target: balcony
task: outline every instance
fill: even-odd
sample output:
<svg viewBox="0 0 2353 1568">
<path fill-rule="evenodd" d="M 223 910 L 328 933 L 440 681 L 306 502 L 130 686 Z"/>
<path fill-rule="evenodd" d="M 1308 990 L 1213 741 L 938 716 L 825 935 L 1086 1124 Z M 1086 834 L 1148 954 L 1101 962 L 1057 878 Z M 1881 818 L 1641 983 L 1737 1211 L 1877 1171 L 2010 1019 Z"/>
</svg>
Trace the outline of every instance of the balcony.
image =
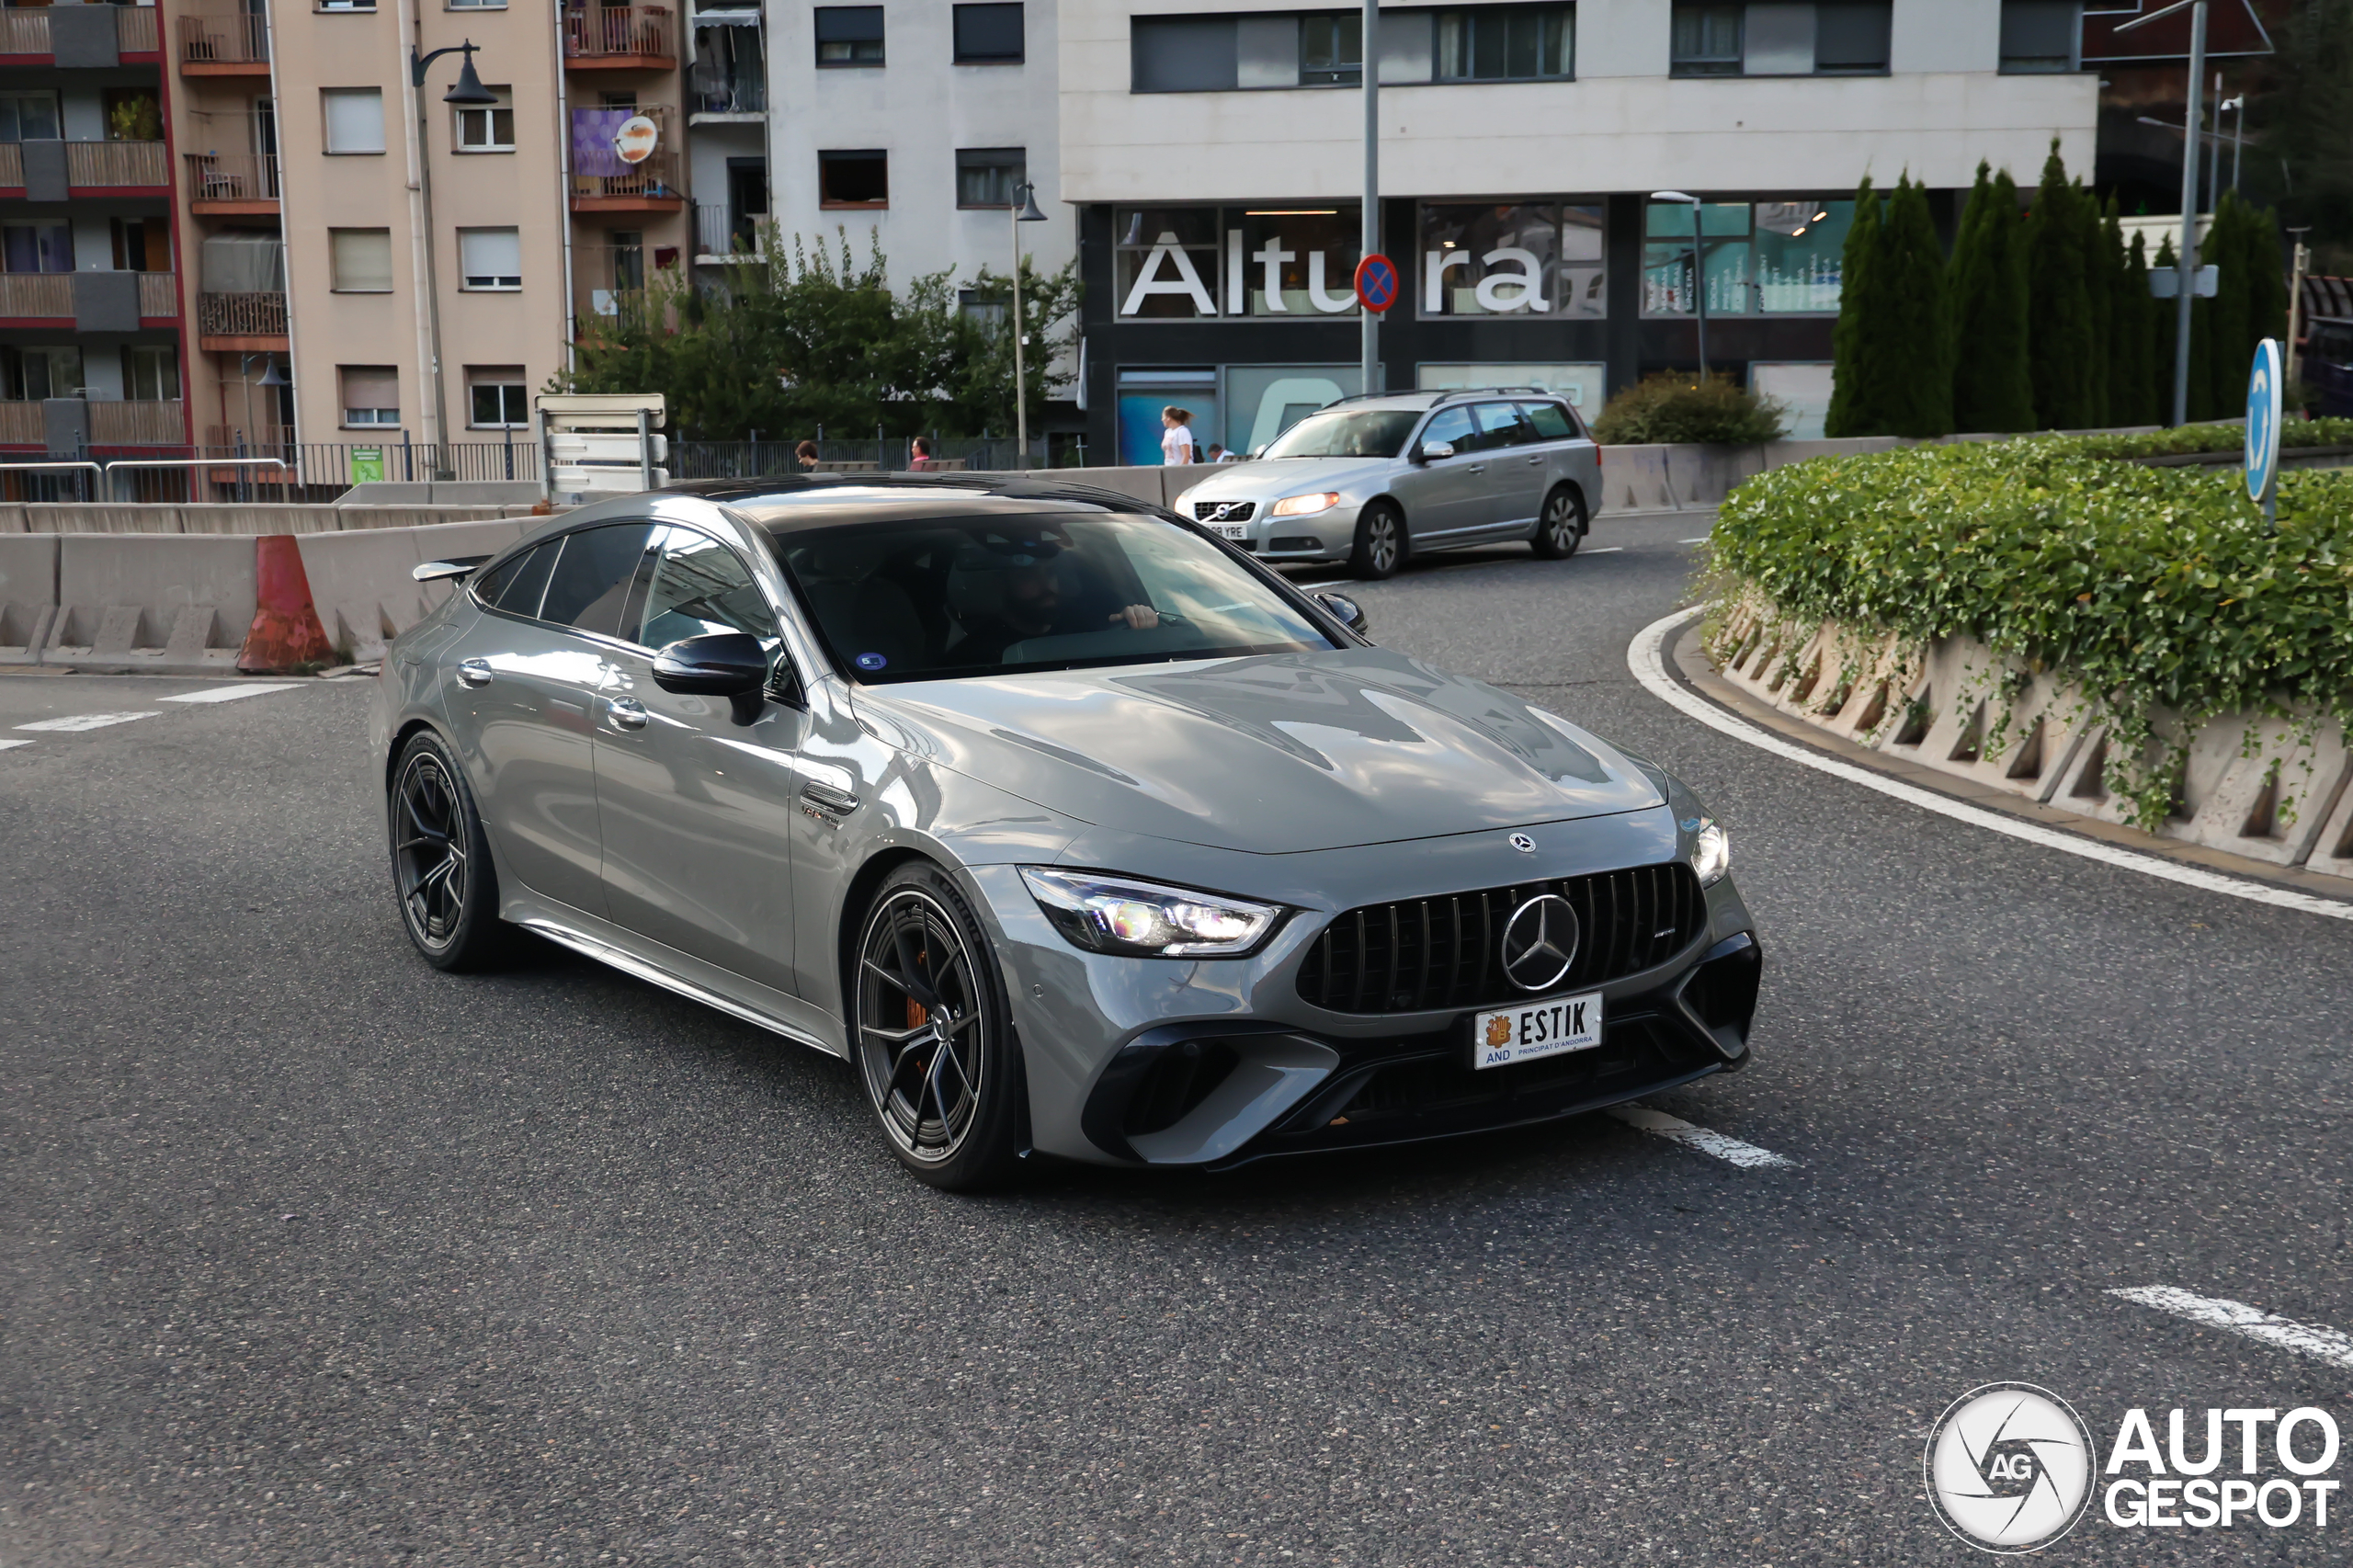
<svg viewBox="0 0 2353 1568">
<path fill-rule="evenodd" d="M 268 18 L 260 15 L 240 14 L 226 16 L 182 16 L 176 18 L 178 52 L 182 74 L 191 76 L 269 76 Z"/>
<path fill-rule="evenodd" d="M 687 199 L 677 186 L 676 155 L 666 148 L 655 151 L 642 162 L 617 175 L 574 175 L 572 206 L 575 212 L 676 212 L 683 210 Z"/>
<path fill-rule="evenodd" d="M 74 190 L 142 190 L 168 196 L 169 179 L 166 145 L 164 142 L 79 141 L 64 142 L 67 186 Z"/>
<path fill-rule="evenodd" d="M 177 274 L 169 272 L 142 272 L 138 273 L 139 313 L 143 320 L 177 318 L 181 311 Z"/>
<path fill-rule="evenodd" d="M 710 118 L 733 119 L 755 119 L 764 117 L 767 108 L 764 78 L 755 75 L 710 70 L 699 62 L 690 72 L 688 103 L 693 120 L 699 123 Z"/>
<path fill-rule="evenodd" d="M 569 6 L 563 14 L 566 64 L 575 69 L 637 70 L 675 70 L 677 64 L 674 13 L 668 7 L 649 6 Z"/>
<path fill-rule="evenodd" d="M 61 26 L 52 27 L 51 6 L 9 6 L 0 12 L 0 56 L 13 63 L 34 62 L 57 66 L 108 68 L 160 51 L 156 7 L 111 4 L 109 17 L 86 18 L 78 6 Z"/>
<path fill-rule="evenodd" d="M 188 441 L 184 401 L 91 401 L 88 404 L 90 446 L 178 446 Z"/>
<path fill-rule="evenodd" d="M 188 172 L 190 211 L 203 215 L 267 216 L 279 211 L 279 171 L 278 155 L 267 153 L 190 153 L 182 154 Z"/>
<path fill-rule="evenodd" d="M 74 315 L 73 273 L 0 273 L 0 318 L 8 321 L 71 321 Z"/>
<path fill-rule="evenodd" d="M 696 263 L 719 266 L 758 258 L 760 252 L 757 226 L 762 221 L 760 216 L 738 211 L 724 203 L 696 203 Z"/>
<path fill-rule="evenodd" d="M 21 145 L 16 142 L 0 142 L 0 188 L 21 190 L 25 184 L 25 178 Z"/>
<path fill-rule="evenodd" d="M 210 352 L 286 352 L 290 347 L 286 294 L 281 291 L 264 292 L 203 293 L 199 296 L 198 325 L 200 347 Z"/>
<path fill-rule="evenodd" d="M 134 330 L 145 322 L 175 320 L 180 312 L 177 274 L 170 272 L 120 273 L 102 270 L 74 273 L 0 273 L 0 322 L 69 325 L 100 323 L 90 330 Z M 135 280 L 127 287 L 117 282 L 127 276 Z"/>
</svg>

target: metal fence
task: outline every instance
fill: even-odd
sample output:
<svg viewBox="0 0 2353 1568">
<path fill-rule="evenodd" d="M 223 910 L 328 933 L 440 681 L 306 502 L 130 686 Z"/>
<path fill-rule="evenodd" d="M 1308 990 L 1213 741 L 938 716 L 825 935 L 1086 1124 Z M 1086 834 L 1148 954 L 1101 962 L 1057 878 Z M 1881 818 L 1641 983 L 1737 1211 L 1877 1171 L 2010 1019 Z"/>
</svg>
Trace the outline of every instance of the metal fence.
<svg viewBox="0 0 2353 1568">
<path fill-rule="evenodd" d="M 93 444 L 74 457 L 102 465 L 118 460 L 183 460 L 190 464 L 180 469 L 118 469 L 101 484 L 95 475 L 0 471 L 0 500 L 115 500 L 127 503 L 277 502 L 319 503 L 335 500 L 364 481 L 539 481 L 540 452 L 529 431 L 516 431 L 512 441 L 452 443 L 436 447 L 396 439 L 382 443 L 307 443 L 235 440 L 212 445 Z M 238 466 L 241 460 L 277 460 L 280 469 Z"/>
<path fill-rule="evenodd" d="M 832 438 L 813 437 L 754 442 L 671 442 L 669 468 L 674 479 L 769 477 L 808 472 L 913 472 L 912 437 Z M 938 472 L 1012 470 L 1017 443 L 1007 438 L 932 438 L 932 460 Z M 1046 467 L 1047 443 L 1032 439 L 1029 468 Z M 813 440 L 817 450 L 813 468 L 803 466 L 797 450 L 803 438 Z"/>
</svg>

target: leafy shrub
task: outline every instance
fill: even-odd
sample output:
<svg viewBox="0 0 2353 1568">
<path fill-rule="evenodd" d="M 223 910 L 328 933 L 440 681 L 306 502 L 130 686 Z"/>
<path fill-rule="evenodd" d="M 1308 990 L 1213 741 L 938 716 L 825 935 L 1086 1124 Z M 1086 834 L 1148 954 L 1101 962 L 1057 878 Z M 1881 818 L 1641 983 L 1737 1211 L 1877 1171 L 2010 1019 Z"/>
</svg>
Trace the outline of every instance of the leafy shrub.
<svg viewBox="0 0 2353 1568">
<path fill-rule="evenodd" d="M 1689 374 L 1663 372 L 1648 376 L 1610 401 L 1593 428 L 1597 440 L 1606 445 L 1667 443 L 1759 444 L 1779 439 L 1787 429 L 1785 406 L 1739 388 L 1722 375 L 1711 375 L 1703 387 Z"/>
<path fill-rule="evenodd" d="M 2127 458 L 2214 452 L 2240 453 L 2244 448 L 2244 427 L 2235 424 L 2201 424 L 2143 433 L 2108 433 L 2080 437 L 2082 454 L 2089 457 Z M 2353 445 L 2353 418 L 2328 418 L 2281 423 L 2281 448 Z"/>
<path fill-rule="evenodd" d="M 1741 484 L 1722 506 L 1711 540 L 1714 565 L 1726 578 L 1719 614 L 1751 587 L 1796 622 L 1891 630 L 1911 642 L 1965 633 L 2026 667 L 2059 671 L 2077 684 L 2112 732 L 2109 782 L 2133 800 L 2144 826 L 2162 819 L 2180 752 L 2151 747 L 2153 710 L 2174 709 L 2190 728 L 2222 712 L 2322 713 L 2353 723 L 2353 471 L 2290 471 L 2279 477 L 2277 533 L 2268 530 L 2236 469 L 2152 468 L 2088 454 L 2112 437 L 2036 437 L 1993 444 L 1927 445 L 1875 455 L 1818 459 L 1777 469 Z"/>
</svg>

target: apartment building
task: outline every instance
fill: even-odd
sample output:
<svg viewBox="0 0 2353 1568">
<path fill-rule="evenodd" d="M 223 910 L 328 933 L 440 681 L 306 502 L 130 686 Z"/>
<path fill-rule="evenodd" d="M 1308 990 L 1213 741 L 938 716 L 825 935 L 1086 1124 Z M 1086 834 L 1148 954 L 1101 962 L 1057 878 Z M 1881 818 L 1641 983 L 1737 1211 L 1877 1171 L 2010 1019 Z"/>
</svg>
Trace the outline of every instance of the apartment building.
<svg viewBox="0 0 2353 1568">
<path fill-rule="evenodd" d="M 1981 158 L 2033 178 L 2055 135 L 2072 169 L 2091 171 L 2099 85 L 2079 64 L 2080 7 L 2069 0 L 1823 0 L 1823 4 L 1541 0 L 1383 6 L 1380 28 L 1382 246 L 1404 273 L 1405 298 L 1381 324 L 1382 389 L 1510 383 L 1565 391 L 1590 417 L 1609 392 L 1654 369 L 1696 364 L 1696 300 L 1704 290 L 1711 364 L 1788 402 L 1815 432 L 1826 402 L 1841 253 L 1860 180 L 1923 179 L 1947 228 Z M 1308 409 L 1359 388 L 1359 325 L 1348 281 L 1359 258 L 1364 40 L 1359 9 L 1303 8 L 1294 0 L 1223 0 L 1213 9 L 1171 10 L 1144 0 L 1061 0 L 1061 191 L 1078 214 L 1090 448 L 1157 461 L 1160 407 L 1184 404 L 1204 437 L 1246 452 Z"/>
<path fill-rule="evenodd" d="M 188 409 L 181 389 L 186 344 L 180 253 L 174 240 L 170 135 L 157 12 L 153 6 L 60 5 L 0 10 L 0 448 L 28 455 L 187 440 Z"/>
</svg>

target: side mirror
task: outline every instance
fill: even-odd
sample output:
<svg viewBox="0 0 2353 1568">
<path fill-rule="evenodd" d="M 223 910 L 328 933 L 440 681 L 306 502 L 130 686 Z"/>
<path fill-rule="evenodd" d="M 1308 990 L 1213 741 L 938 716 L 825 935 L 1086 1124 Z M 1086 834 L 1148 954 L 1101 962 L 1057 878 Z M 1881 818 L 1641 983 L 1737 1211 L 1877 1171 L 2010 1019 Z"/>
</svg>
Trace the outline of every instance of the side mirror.
<svg viewBox="0 0 2353 1568">
<path fill-rule="evenodd" d="M 1313 596 L 1318 604 L 1354 632 L 1361 636 L 1369 636 L 1369 619 L 1360 606 L 1355 601 L 1342 595 L 1320 591 Z"/>
<path fill-rule="evenodd" d="M 1452 458 L 1455 454 L 1455 449 L 1451 443 L 1441 440 L 1424 443 L 1417 448 L 1417 460 L 1424 462 Z"/>
<path fill-rule="evenodd" d="M 654 680 L 663 689 L 676 694 L 736 697 L 760 692 L 769 678 L 769 659 L 757 640 L 746 633 L 736 631 L 699 635 L 671 643 L 657 653 L 653 667 Z"/>
</svg>

